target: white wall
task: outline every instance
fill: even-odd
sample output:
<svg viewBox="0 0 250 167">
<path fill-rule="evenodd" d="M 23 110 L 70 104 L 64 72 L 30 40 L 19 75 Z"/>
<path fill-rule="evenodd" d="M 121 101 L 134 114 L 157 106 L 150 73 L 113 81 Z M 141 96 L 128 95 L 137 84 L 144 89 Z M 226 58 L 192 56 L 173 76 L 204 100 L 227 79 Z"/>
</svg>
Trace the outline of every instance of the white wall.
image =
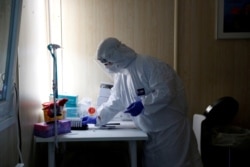
<svg viewBox="0 0 250 167">
<path fill-rule="evenodd" d="M 150 54 L 159 58 L 173 65 L 173 4 L 174 0 L 149 0 L 151 1 L 120 0 L 53 0 L 54 3 L 62 2 L 62 4 L 49 4 L 49 0 L 24 0 L 21 27 L 19 47 L 19 72 L 20 104 L 21 120 L 23 132 L 22 136 L 24 157 L 25 164 L 29 166 L 34 159 L 35 154 L 33 148 L 33 124 L 43 120 L 42 109 L 41 103 L 49 100 L 49 95 L 52 91 L 52 83 L 51 68 L 52 58 L 46 46 L 51 42 L 61 44 L 62 48 L 57 55 L 61 59 L 58 61 L 59 69 L 59 91 L 79 95 L 79 100 L 83 97 L 91 97 L 95 103 L 99 90 L 99 86 L 102 81 L 107 82 L 111 82 L 110 78 L 101 69 L 94 60 L 97 47 L 101 40 L 107 37 L 112 36 L 117 37 L 140 53 Z M 56 13 L 50 13 L 57 21 L 49 23 L 49 16 L 47 12 L 49 7 Z M 58 7 L 61 7 L 62 13 L 58 12 Z"/>
<path fill-rule="evenodd" d="M 34 123 L 42 121 L 42 106 L 41 104 L 49 99 L 48 96 L 51 90 L 51 85 L 52 83 L 50 73 L 50 68 L 51 58 L 47 49 L 48 39 L 47 31 L 48 32 L 46 9 L 47 8 L 46 1 L 28 0 L 24 0 L 23 3 L 22 15 L 18 56 L 19 69 L 19 84 L 20 106 L 20 112 L 22 128 L 22 141 L 23 149 L 24 157 L 23 155 L 24 162 L 29 166 L 33 166 L 27 162 L 29 162 L 34 159 L 34 153 L 32 149 L 33 143 L 32 145 L 33 139 L 32 140 L 33 133 L 33 125 Z"/>
</svg>

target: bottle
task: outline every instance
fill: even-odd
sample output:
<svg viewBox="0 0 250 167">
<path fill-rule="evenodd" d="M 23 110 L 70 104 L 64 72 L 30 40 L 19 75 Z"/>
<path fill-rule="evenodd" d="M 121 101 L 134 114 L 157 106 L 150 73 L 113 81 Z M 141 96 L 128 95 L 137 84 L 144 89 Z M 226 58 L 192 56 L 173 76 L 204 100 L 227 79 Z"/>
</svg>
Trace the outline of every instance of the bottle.
<svg viewBox="0 0 250 167">
<path fill-rule="evenodd" d="M 88 115 L 91 116 L 95 116 L 96 115 L 96 111 L 95 107 L 91 106 L 88 108 Z"/>
</svg>

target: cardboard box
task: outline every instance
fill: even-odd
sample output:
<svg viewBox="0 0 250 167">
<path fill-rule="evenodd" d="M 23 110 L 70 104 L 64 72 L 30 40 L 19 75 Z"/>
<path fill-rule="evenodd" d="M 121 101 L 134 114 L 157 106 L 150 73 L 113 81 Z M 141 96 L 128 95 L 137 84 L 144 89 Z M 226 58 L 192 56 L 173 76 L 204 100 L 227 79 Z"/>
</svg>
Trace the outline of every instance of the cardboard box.
<svg viewBox="0 0 250 167">
<path fill-rule="evenodd" d="M 66 102 L 65 107 L 77 107 L 78 100 L 78 96 L 76 95 L 61 94 L 58 94 L 58 99 L 63 99 L 64 98 L 68 99 L 67 104 Z M 52 101 L 53 97 L 53 94 L 50 94 L 50 98 Z"/>
<path fill-rule="evenodd" d="M 79 117 L 78 112 L 78 108 L 76 107 L 67 107 L 66 110 L 66 114 L 65 118 L 67 119 L 68 118 L 78 118 Z"/>
<path fill-rule="evenodd" d="M 58 97 L 58 99 L 63 99 L 64 98 L 68 99 L 67 104 L 66 102 L 65 107 L 77 107 L 78 100 L 78 96 L 74 95 L 69 95 L 59 94 Z"/>
<path fill-rule="evenodd" d="M 45 138 L 54 136 L 55 135 L 54 128 L 55 127 L 54 122 L 49 123 L 45 122 L 40 122 L 42 123 L 35 123 L 34 126 L 34 135 L 36 136 Z M 58 135 L 61 134 L 63 134 L 71 132 L 71 122 L 68 120 L 58 120 L 57 125 L 57 129 Z"/>
</svg>

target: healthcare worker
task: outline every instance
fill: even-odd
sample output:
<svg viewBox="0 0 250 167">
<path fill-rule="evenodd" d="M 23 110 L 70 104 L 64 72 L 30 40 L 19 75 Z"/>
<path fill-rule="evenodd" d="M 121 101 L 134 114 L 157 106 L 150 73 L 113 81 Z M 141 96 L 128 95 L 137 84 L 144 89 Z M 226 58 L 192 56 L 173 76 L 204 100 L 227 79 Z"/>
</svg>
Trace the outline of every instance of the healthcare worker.
<svg viewBox="0 0 250 167">
<path fill-rule="evenodd" d="M 152 57 L 138 54 L 132 49 L 124 44 L 116 38 L 106 38 L 99 46 L 97 52 L 97 59 L 104 65 L 106 70 L 113 76 L 114 81 L 114 85 L 111 90 L 111 94 L 107 102 L 103 103 L 97 110 L 100 115 L 93 117 L 87 116 L 82 119 L 82 124 L 96 124 L 97 126 L 104 125 L 114 117 L 118 112 L 123 111 L 130 114 L 136 126 L 148 134 L 148 139 L 145 143 L 144 149 L 143 164 L 144 167 L 201 167 L 202 164 L 194 134 L 187 116 L 187 103 L 185 95 L 185 91 L 181 80 L 174 70 L 167 64 Z"/>
</svg>

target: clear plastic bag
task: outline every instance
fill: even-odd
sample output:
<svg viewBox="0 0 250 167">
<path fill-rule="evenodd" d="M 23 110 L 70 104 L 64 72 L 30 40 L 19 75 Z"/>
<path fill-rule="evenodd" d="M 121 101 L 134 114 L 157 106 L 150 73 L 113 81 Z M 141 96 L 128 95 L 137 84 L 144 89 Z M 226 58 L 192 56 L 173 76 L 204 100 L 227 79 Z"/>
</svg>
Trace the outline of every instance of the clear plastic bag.
<svg viewBox="0 0 250 167">
<path fill-rule="evenodd" d="M 81 99 L 78 103 L 78 107 L 77 111 L 80 118 L 81 118 L 88 115 L 88 109 L 91 107 L 92 99 L 87 97 L 85 97 Z"/>
<path fill-rule="evenodd" d="M 242 128 L 235 126 L 224 126 L 226 127 L 222 127 L 214 128 L 212 141 L 213 145 L 220 146 L 232 147 L 237 148 L 242 148 L 246 149 L 250 148 L 250 130 Z"/>
</svg>

